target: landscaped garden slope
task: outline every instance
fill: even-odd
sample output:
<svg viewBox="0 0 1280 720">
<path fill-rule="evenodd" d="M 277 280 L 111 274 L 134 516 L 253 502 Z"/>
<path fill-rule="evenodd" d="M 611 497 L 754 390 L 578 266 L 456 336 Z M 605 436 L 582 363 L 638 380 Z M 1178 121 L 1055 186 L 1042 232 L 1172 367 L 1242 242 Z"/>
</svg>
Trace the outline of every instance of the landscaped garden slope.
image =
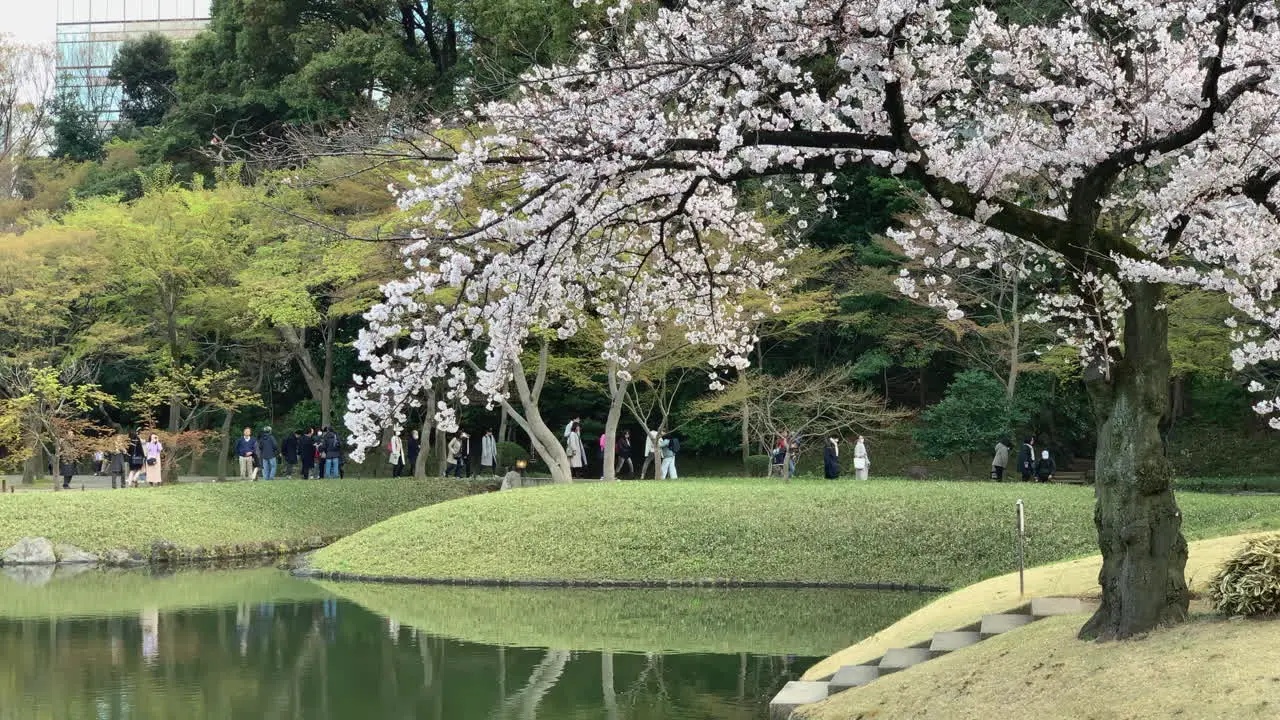
<svg viewBox="0 0 1280 720">
<path fill-rule="evenodd" d="M 53 581 L 35 586 L 20 582 L 0 571 L 0 619 L 94 617 L 130 614 L 149 609 L 165 611 L 269 602 L 303 602 L 331 597 L 324 589 L 312 583 L 294 578 L 276 568 L 221 570 L 192 569 L 161 576 L 155 575 L 148 569 L 122 571 L 87 569 L 72 576 L 64 576 L 69 568 L 23 568 L 32 572 L 45 571 L 53 574 Z"/>
<path fill-rule="evenodd" d="M 823 589 L 724 589 L 690 588 L 635 589 L 463 587 L 322 582 L 318 584 L 334 594 L 427 633 L 483 644 L 593 651 L 656 652 L 825 656 L 886 626 L 932 599 L 922 593 Z"/>
<path fill-rule="evenodd" d="M 963 588 L 938 598 L 913 613 L 816 664 L 803 674 L 805 680 L 816 680 L 829 676 L 845 665 L 862 664 L 880 657 L 891 648 L 908 647 L 930 638 L 936 633 L 958 629 L 974 622 L 986 614 L 1005 612 L 1026 603 L 1026 597 L 1096 597 L 1101 594 L 1097 580 L 1102 561 L 1100 554 L 1088 557 L 1032 568 L 1025 573 L 1025 597 L 1019 597 L 1018 575 L 1014 573 L 992 578 Z M 1193 592 L 1203 592 L 1226 560 L 1238 552 L 1249 539 L 1260 535 L 1244 534 L 1190 542 L 1186 573 L 1188 584 Z"/>
<path fill-rule="evenodd" d="M 950 720 L 988 720 L 992 718 L 1091 718 L 1098 720 L 1149 718 L 1229 718 L 1236 720 L 1275 718 L 1280 701 L 1276 667 L 1280 662 L 1280 621 L 1224 621 L 1201 617 L 1187 624 L 1154 632 L 1142 640 L 1097 644 L 1075 639 L 1083 618 L 1069 616 L 1047 619 L 840 694 L 800 713 L 805 720 L 848 720 L 854 718 L 946 718 Z"/>
<path fill-rule="evenodd" d="M 373 526 L 316 553 L 311 564 L 318 570 L 362 575 L 460 579 L 696 581 L 703 580 L 921 583 L 957 587 L 1015 569 L 1013 522 L 1015 500 L 1025 499 L 1030 537 L 1028 566 L 1096 553 L 1092 488 L 1044 485 L 891 481 L 856 482 L 738 480 L 709 481 L 590 483 L 494 493 L 428 507 Z M 1235 497 L 1185 493 L 1180 499 L 1189 539 L 1280 527 L 1280 497 Z"/>
<path fill-rule="evenodd" d="M 348 480 L 205 483 L 150 489 L 80 492 L 20 493 L 0 496 L 0 551 L 26 536 L 39 536 L 97 553 L 117 548 L 145 551 L 157 539 L 185 548 L 207 548 L 266 543 L 298 544 L 311 538 L 347 535 L 398 514 L 437 502 L 460 497 L 466 492 L 463 484 L 441 480 Z"/>
</svg>

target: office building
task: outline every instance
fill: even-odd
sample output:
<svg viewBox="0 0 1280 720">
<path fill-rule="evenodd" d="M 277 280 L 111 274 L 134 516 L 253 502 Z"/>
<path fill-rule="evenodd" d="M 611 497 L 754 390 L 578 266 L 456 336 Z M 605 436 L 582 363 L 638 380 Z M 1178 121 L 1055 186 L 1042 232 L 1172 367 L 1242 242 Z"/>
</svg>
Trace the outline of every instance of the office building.
<svg viewBox="0 0 1280 720">
<path fill-rule="evenodd" d="M 189 39 L 204 28 L 209 21 L 211 0 L 58 0 L 56 32 L 57 52 L 57 84 L 60 97 L 73 96 L 85 108 L 95 113 L 101 123 L 110 124 L 120 120 L 121 90 L 107 79 L 113 60 L 124 42 L 156 32 L 177 40 Z"/>
</svg>

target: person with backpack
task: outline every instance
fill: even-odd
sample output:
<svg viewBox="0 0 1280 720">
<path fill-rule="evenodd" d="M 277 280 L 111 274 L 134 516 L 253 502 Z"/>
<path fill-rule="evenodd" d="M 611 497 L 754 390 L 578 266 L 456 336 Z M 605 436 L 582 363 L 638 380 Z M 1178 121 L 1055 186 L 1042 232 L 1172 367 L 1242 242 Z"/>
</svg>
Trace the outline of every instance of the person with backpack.
<svg viewBox="0 0 1280 720">
<path fill-rule="evenodd" d="M 1018 454 L 1018 465 L 1022 480 L 1023 482 L 1031 481 L 1035 475 L 1036 467 L 1036 459 L 1034 445 L 1034 436 L 1028 436 Z"/>
<path fill-rule="evenodd" d="M 326 425 L 321 446 L 324 460 L 324 478 L 336 479 L 340 477 L 341 444 L 335 431 L 330 427 Z"/>
<path fill-rule="evenodd" d="M 1036 475 L 1038 482 L 1045 483 L 1050 482 L 1053 478 L 1056 472 L 1056 465 L 1047 449 L 1042 451 L 1041 457 L 1036 466 Z"/>
<path fill-rule="evenodd" d="M 678 475 L 676 465 L 676 460 L 677 456 L 680 451 L 680 443 L 677 437 L 673 435 L 667 435 L 662 438 L 659 444 L 662 456 L 661 475 L 661 479 L 678 479 Z"/>
</svg>

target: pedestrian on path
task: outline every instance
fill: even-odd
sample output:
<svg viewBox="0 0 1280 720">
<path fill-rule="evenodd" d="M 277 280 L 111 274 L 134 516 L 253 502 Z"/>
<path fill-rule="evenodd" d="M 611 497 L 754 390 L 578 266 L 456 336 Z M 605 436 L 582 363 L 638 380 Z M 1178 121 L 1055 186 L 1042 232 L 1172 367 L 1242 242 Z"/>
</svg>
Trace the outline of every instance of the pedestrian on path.
<svg viewBox="0 0 1280 720">
<path fill-rule="evenodd" d="M 328 479 L 336 479 L 340 477 L 341 452 L 341 443 L 335 431 L 330 427 L 325 427 L 323 436 L 322 449 L 324 461 L 324 477 Z"/>
<path fill-rule="evenodd" d="M 581 425 L 576 421 L 571 424 L 569 433 L 566 438 L 566 448 L 571 470 L 571 475 L 576 478 L 581 476 L 583 470 L 587 464 L 585 448 L 581 438 Z"/>
<path fill-rule="evenodd" d="M 309 479 L 313 477 L 313 470 L 316 466 L 317 436 L 315 428 L 308 427 L 299 439 L 298 450 L 302 479 Z"/>
<path fill-rule="evenodd" d="M 59 473 L 62 478 L 62 489 L 70 489 L 72 480 L 76 472 L 76 465 L 75 460 L 66 455 L 59 457 Z"/>
<path fill-rule="evenodd" d="M 678 479 L 676 463 L 676 459 L 680 449 L 679 439 L 674 436 L 669 435 L 663 437 L 660 442 L 659 446 L 662 456 L 661 477 L 663 480 L 670 479 Z"/>
<path fill-rule="evenodd" d="M 1010 447 L 1001 439 L 995 445 L 992 463 L 991 480 L 1002 481 L 1009 459 Z"/>
<path fill-rule="evenodd" d="M 271 426 L 264 426 L 258 440 L 258 454 L 262 468 L 262 480 L 267 481 L 276 479 L 276 474 L 278 463 L 279 448 Z"/>
<path fill-rule="evenodd" d="M 824 447 L 823 463 L 824 467 L 824 476 L 828 479 L 838 479 L 840 475 L 839 452 L 839 443 L 838 439 L 834 437 L 829 437 Z"/>
<path fill-rule="evenodd" d="M 655 448 L 657 441 L 658 431 L 652 430 L 646 434 L 645 451 L 644 458 L 639 478 L 643 479 L 648 477 L 649 470 L 655 459 Z"/>
<path fill-rule="evenodd" d="M 295 430 L 291 435 L 287 435 L 282 445 L 282 454 L 285 464 L 285 475 L 290 479 L 294 478 L 299 459 L 299 451 L 300 441 L 302 434 L 300 430 Z"/>
<path fill-rule="evenodd" d="M 870 466 L 869 455 L 866 447 L 865 440 L 862 436 L 858 436 L 854 450 L 854 460 L 855 476 L 857 480 L 864 481 L 868 479 Z"/>
<path fill-rule="evenodd" d="M 496 438 L 492 430 L 486 430 L 485 434 L 482 438 L 482 451 L 480 463 L 482 474 L 496 475 L 497 463 L 497 445 Z"/>
<path fill-rule="evenodd" d="M 421 444 L 420 435 L 418 430 L 412 430 L 408 439 L 406 449 L 407 459 L 407 465 L 410 469 L 411 474 L 416 472 L 417 462 L 420 452 Z"/>
<path fill-rule="evenodd" d="M 632 457 L 632 448 L 629 430 L 624 430 L 617 442 L 615 450 L 616 458 L 615 477 L 621 477 L 623 468 L 625 465 L 629 474 L 635 476 L 635 470 Z"/>
<path fill-rule="evenodd" d="M 128 445 L 129 465 L 129 474 L 127 478 L 127 484 L 131 487 L 136 487 L 145 466 L 145 448 L 138 429 L 130 429 Z"/>
<path fill-rule="evenodd" d="M 403 473 L 405 456 L 404 447 L 404 443 L 398 432 L 392 435 L 388 445 L 388 460 L 392 467 L 392 478 L 399 478 Z"/>
<path fill-rule="evenodd" d="M 128 467 L 128 460 L 126 454 L 129 443 L 128 437 L 116 435 L 111 452 L 107 456 L 107 471 L 111 477 L 111 489 L 117 489 L 117 482 L 120 489 L 124 488 Z"/>
<path fill-rule="evenodd" d="M 1019 470 L 1023 482 L 1031 481 L 1035 474 L 1036 458 L 1034 444 L 1035 439 L 1034 436 L 1028 436 L 1019 452 L 1018 459 Z"/>
<path fill-rule="evenodd" d="M 146 483 L 153 488 L 162 485 L 162 466 L 163 446 L 157 434 L 152 432 L 144 446 L 145 458 L 145 465 L 144 474 Z"/>
<path fill-rule="evenodd" d="M 237 440 L 235 450 L 238 459 L 239 475 L 241 479 L 252 480 L 254 473 L 254 459 L 257 452 L 257 444 L 252 435 L 251 427 L 245 427 L 242 431 L 242 436 Z"/>
<path fill-rule="evenodd" d="M 1053 478 L 1056 472 L 1056 465 L 1054 461 L 1051 457 L 1049 451 L 1046 449 L 1041 452 L 1041 457 L 1036 466 L 1036 475 L 1039 482 L 1044 483 L 1050 482 Z"/>
</svg>

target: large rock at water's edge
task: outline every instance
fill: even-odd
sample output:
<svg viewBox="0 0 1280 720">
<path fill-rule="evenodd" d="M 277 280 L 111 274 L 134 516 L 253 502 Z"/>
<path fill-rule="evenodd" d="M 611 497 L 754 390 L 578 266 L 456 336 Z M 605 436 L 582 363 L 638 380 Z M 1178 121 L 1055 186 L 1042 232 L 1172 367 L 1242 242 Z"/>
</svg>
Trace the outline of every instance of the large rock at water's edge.
<svg viewBox="0 0 1280 720">
<path fill-rule="evenodd" d="M 2 575 L 18 584 L 30 587 L 39 587 L 47 584 L 55 577 L 55 566 L 49 565 L 15 565 L 3 568 Z"/>
<path fill-rule="evenodd" d="M 58 560 L 60 564 L 96 564 L 100 561 L 98 555 L 90 553 L 72 545 L 62 544 L 58 544 L 55 549 Z"/>
<path fill-rule="evenodd" d="M 147 560 L 139 554 L 126 549 L 112 549 L 103 554 L 102 560 L 103 564 L 110 566 L 121 567 L 133 567 L 147 564 Z"/>
<path fill-rule="evenodd" d="M 53 544 L 47 539 L 42 537 L 24 537 L 18 543 L 4 551 L 0 556 L 0 561 L 5 565 L 51 565 L 56 564 L 57 560 Z"/>
</svg>

